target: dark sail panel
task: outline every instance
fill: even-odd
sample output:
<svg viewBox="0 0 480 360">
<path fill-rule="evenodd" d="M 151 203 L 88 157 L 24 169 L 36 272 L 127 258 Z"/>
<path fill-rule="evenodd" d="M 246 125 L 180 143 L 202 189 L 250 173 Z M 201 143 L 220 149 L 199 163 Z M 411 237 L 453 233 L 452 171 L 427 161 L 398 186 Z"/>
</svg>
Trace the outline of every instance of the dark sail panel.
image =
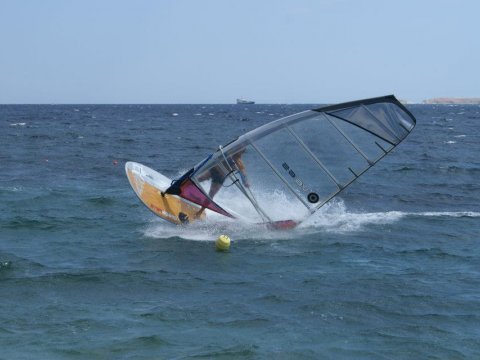
<svg viewBox="0 0 480 360">
<path fill-rule="evenodd" d="M 221 214 L 225 216 L 234 217 L 224 210 L 214 202 L 205 194 L 201 191 L 191 179 L 189 179 L 185 181 L 180 185 L 180 192 L 179 196 L 201 206 Z"/>
</svg>

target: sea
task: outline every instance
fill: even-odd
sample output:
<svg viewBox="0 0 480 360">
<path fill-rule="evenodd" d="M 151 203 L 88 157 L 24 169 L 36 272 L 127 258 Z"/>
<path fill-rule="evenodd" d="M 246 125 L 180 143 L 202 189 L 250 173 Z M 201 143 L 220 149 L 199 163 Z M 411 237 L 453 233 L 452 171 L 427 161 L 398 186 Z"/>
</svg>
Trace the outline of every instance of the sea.
<svg viewBox="0 0 480 360">
<path fill-rule="evenodd" d="M 129 184 L 123 167 L 128 160 L 142 163 L 174 179 L 215 150 L 241 134 L 281 117 L 316 107 L 322 104 L 268 105 L 0 105 L 0 359 L 480 359 L 480 105 L 407 105 L 417 119 L 417 126 L 402 144 L 297 229 L 277 231 L 240 223 L 203 223 L 179 228 L 155 216 L 139 201 Z M 215 251 L 215 238 L 226 233 L 232 240 L 229 252 Z"/>
</svg>

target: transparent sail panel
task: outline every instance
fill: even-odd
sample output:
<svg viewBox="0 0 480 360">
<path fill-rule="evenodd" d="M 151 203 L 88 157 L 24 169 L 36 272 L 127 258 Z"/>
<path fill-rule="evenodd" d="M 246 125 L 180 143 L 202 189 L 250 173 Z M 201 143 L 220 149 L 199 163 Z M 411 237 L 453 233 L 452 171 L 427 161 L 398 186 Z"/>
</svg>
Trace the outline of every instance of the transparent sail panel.
<svg viewBox="0 0 480 360">
<path fill-rule="evenodd" d="M 206 165 L 192 177 L 204 192 L 210 195 L 217 204 L 234 215 L 253 222 L 288 220 L 300 220 L 311 214 L 308 210 L 297 198 L 293 197 L 288 188 L 253 147 L 243 142 L 240 147 L 238 143 L 232 150 L 218 151 Z M 241 161 L 246 176 L 241 174 L 239 163 Z M 240 150 L 241 155 L 237 156 Z"/>
<path fill-rule="evenodd" d="M 322 114 L 310 119 L 293 124 L 291 128 L 301 139 L 316 157 L 328 170 L 336 180 L 339 183 L 343 186 L 349 183 L 356 176 L 351 172 L 358 174 L 368 168 L 369 164 L 360 154 L 332 124 L 327 120 L 326 116 Z"/>
<path fill-rule="evenodd" d="M 263 221 L 251 203 L 241 190 L 235 183 L 235 178 L 234 174 L 238 174 L 232 154 L 227 154 L 227 162 L 220 152 L 216 152 L 212 158 L 197 172 L 192 177 L 196 184 L 217 204 L 235 217 L 241 217 L 253 221 Z"/>
<path fill-rule="evenodd" d="M 321 202 L 327 199 L 338 190 L 338 186 L 306 150 L 294 135 L 287 128 L 282 128 L 266 137 L 255 141 L 254 145 L 272 169 L 277 175 L 286 185 L 293 194 L 298 199 L 308 208 L 313 208 Z"/>
<path fill-rule="evenodd" d="M 385 154 L 385 152 L 392 148 L 394 146 L 369 132 L 365 131 L 358 127 L 348 122 L 329 115 L 326 115 L 330 122 L 339 129 L 340 133 L 344 136 L 361 155 L 372 164 L 377 161 Z"/>
<path fill-rule="evenodd" d="M 288 187 L 253 146 L 249 145 L 243 156 L 245 167 L 248 175 L 249 190 L 261 209 L 267 214 L 271 221 L 288 220 L 286 219 L 296 220 L 300 220 L 310 215 L 309 211 L 301 201 L 293 195 Z"/>
</svg>

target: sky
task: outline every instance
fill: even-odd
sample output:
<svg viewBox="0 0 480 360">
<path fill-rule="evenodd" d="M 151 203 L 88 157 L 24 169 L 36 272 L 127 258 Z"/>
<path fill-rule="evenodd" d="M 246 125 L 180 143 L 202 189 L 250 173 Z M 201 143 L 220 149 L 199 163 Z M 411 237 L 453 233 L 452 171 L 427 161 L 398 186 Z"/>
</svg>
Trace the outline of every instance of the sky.
<svg viewBox="0 0 480 360">
<path fill-rule="evenodd" d="M 239 96 L 261 103 L 333 103 L 390 94 L 412 102 L 434 97 L 480 97 L 480 1 L 474 0 L 235 0 L 0 0 L 0 104 L 51 103 L 233 103 Z"/>
</svg>

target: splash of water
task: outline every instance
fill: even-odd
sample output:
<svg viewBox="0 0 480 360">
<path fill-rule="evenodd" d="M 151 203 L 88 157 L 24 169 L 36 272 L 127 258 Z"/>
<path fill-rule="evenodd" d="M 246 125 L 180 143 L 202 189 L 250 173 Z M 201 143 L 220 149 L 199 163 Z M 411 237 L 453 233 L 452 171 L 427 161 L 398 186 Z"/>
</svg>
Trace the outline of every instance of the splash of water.
<svg viewBox="0 0 480 360">
<path fill-rule="evenodd" d="M 225 233 L 235 239 L 256 239 L 261 240 L 292 239 L 303 235 L 323 232 L 336 233 L 345 233 L 359 231 L 370 225 L 382 225 L 395 223 L 407 217 L 480 217 L 480 212 L 411 212 L 393 211 L 360 213 L 349 211 L 341 199 L 336 199 L 327 204 L 295 229 L 282 231 L 270 229 L 263 225 L 244 222 L 227 218 L 209 211 L 207 221 L 194 223 L 187 226 L 176 226 L 159 219 L 152 220 L 144 232 L 144 236 L 155 238 L 167 238 L 178 237 L 189 240 L 204 241 L 213 241 L 221 234 Z"/>
</svg>

